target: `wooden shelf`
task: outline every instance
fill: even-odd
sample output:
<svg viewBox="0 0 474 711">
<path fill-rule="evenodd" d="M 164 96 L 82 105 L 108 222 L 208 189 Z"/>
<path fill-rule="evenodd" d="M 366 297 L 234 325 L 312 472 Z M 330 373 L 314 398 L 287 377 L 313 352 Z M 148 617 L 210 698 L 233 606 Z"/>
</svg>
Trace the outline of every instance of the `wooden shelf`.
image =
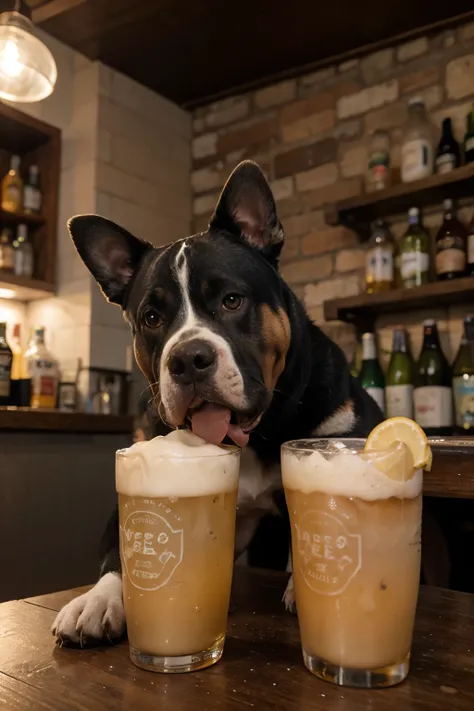
<svg viewBox="0 0 474 711">
<path fill-rule="evenodd" d="M 128 415 L 122 416 L 82 413 L 78 412 L 68 413 L 55 410 L 33 410 L 29 408 L 0 407 L 0 430 L 32 431 L 46 431 L 84 433 L 132 433 L 133 427 L 133 417 Z"/>
<path fill-rule="evenodd" d="M 361 325 L 365 327 L 381 314 L 400 313 L 426 308 L 444 307 L 448 305 L 463 304 L 474 304 L 474 276 L 450 281 L 440 281 L 409 289 L 400 289 L 374 294 L 363 293 L 359 295 L 324 302 L 324 313 L 326 321 L 340 320 Z"/>
<path fill-rule="evenodd" d="M 29 228 L 29 237 L 32 244 L 35 258 L 34 271 L 34 279 L 19 279 L 12 275 L 0 273 L 0 288 L 15 291 L 13 297 L 25 301 L 51 296 L 55 289 L 56 257 L 56 238 L 58 209 L 61 133 L 58 129 L 20 111 L 14 107 L 0 102 L 0 178 L 9 170 L 12 153 L 17 155 L 21 158 L 20 170 L 22 177 L 26 180 L 30 165 L 38 165 L 43 196 L 42 214 L 11 213 L 0 209 L 0 224 L 15 228 L 18 224 L 25 223 Z"/>
<path fill-rule="evenodd" d="M 440 203 L 446 198 L 454 199 L 474 196 L 474 162 L 445 174 L 436 174 L 424 179 L 410 183 L 400 183 L 388 189 L 343 200 L 326 206 L 325 213 L 325 219 L 328 225 L 344 224 L 356 231 L 362 240 L 367 239 L 369 235 L 369 225 L 375 219 L 406 212 L 412 206 L 422 207 Z"/>
<path fill-rule="evenodd" d="M 0 208 L 0 225 L 15 226 L 23 223 L 32 228 L 45 224 L 45 218 L 39 214 L 19 212 L 20 213 L 13 213 Z"/>
<path fill-rule="evenodd" d="M 12 298 L 24 301 L 30 301 L 53 296 L 55 292 L 55 287 L 52 283 L 42 280 L 22 277 L 0 270 L 0 298 Z M 2 295 L 2 289 L 12 293 Z"/>
</svg>

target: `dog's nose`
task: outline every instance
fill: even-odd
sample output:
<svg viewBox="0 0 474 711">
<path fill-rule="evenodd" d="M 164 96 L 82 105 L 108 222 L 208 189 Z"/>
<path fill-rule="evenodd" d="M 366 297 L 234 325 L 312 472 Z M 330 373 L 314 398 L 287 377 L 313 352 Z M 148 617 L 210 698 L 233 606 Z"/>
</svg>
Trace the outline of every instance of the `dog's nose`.
<svg viewBox="0 0 474 711">
<path fill-rule="evenodd" d="M 216 361 L 216 353 L 212 346 L 206 341 L 195 339 L 173 347 L 167 361 L 167 366 L 173 378 L 182 382 L 193 382 L 205 379 L 209 374 Z"/>
</svg>

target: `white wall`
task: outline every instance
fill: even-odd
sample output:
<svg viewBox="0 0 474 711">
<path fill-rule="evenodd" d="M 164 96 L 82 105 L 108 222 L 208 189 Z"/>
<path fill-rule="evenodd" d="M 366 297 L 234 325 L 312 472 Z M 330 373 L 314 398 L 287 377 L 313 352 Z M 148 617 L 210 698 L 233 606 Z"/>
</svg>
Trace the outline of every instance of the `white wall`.
<svg viewBox="0 0 474 711">
<path fill-rule="evenodd" d="M 16 309 L 17 319 L 21 312 L 28 327 L 40 322 L 47 327 L 48 344 L 67 372 L 73 369 L 79 356 L 85 364 L 128 370 L 132 363 L 130 331 L 118 308 L 107 304 L 75 251 L 66 229 L 67 218 L 79 213 L 96 212 L 110 218 L 137 235 L 159 246 L 190 233 L 191 219 L 190 162 L 191 116 L 177 106 L 121 74 L 97 62 L 93 62 L 43 33 L 43 38 L 54 54 L 58 67 L 58 81 L 53 96 L 37 104 L 16 107 L 62 130 L 61 178 L 58 222 L 57 269 L 58 297 L 33 302 L 27 307 L 0 302 L 0 317 L 3 309 Z"/>
</svg>

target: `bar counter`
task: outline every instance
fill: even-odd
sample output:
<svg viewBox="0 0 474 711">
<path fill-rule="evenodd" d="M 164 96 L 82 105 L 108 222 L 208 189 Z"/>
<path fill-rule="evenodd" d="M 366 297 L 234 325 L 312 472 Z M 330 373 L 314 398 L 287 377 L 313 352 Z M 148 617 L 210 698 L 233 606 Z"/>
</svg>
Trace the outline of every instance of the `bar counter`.
<svg viewBox="0 0 474 711">
<path fill-rule="evenodd" d="M 0 430 L 31 431 L 98 433 L 131 433 L 133 424 L 133 417 L 125 416 L 90 414 L 79 412 L 65 412 L 54 410 L 8 407 L 0 407 Z"/>
</svg>

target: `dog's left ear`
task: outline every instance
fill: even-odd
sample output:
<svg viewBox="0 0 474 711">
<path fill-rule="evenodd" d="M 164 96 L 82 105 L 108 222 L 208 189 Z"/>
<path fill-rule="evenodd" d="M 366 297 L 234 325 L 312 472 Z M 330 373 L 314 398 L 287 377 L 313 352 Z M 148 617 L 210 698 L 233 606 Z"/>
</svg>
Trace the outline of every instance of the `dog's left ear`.
<svg viewBox="0 0 474 711">
<path fill-rule="evenodd" d="M 224 230 L 243 238 L 252 246 L 260 250 L 267 256 L 276 261 L 283 245 L 284 237 L 282 226 L 277 217 L 274 199 L 268 183 L 260 167 L 252 161 L 247 160 L 239 164 L 230 175 L 224 187 L 209 225 L 210 229 Z"/>
</svg>

